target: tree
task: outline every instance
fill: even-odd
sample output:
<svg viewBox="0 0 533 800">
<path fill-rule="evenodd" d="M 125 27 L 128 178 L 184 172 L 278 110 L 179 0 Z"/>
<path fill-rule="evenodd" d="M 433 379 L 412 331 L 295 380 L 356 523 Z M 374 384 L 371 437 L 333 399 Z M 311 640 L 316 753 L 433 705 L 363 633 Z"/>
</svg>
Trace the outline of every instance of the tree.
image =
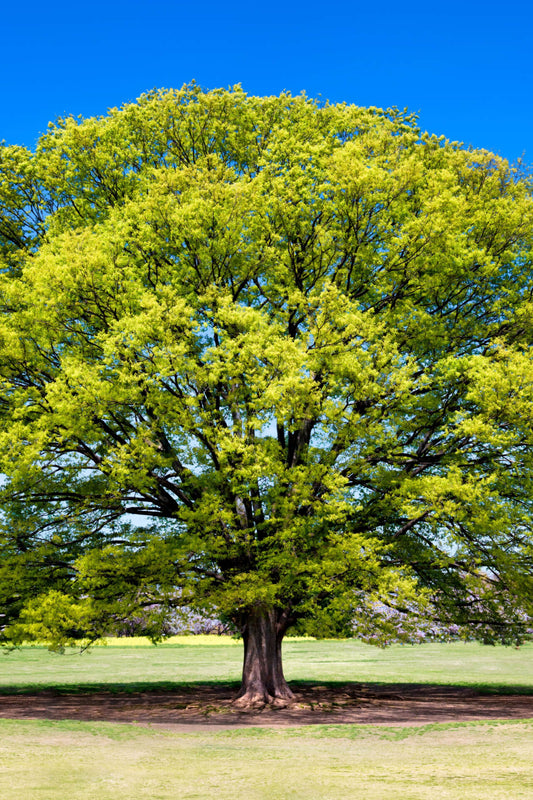
<svg viewBox="0 0 533 800">
<path fill-rule="evenodd" d="M 155 639 L 167 614 L 181 607 L 218 615 L 242 634 L 245 651 L 240 704 L 287 703 L 292 697 L 282 671 L 281 642 L 290 626 L 330 633 L 347 631 L 355 617 L 377 627 L 376 602 L 404 611 L 417 607 L 441 621 L 469 625 L 479 638 L 509 641 L 523 633 L 532 589 L 533 403 L 531 251 L 533 216 L 530 181 L 497 156 L 422 133 L 407 112 L 315 103 L 304 96 L 249 97 L 239 88 L 206 92 L 192 84 L 177 91 L 154 91 L 100 119 L 61 119 L 41 138 L 35 153 L 4 145 L 1 157 L 0 469 L 4 473 L 0 584 L 4 642 L 47 637 L 58 645 L 98 636 L 144 608 Z"/>
</svg>

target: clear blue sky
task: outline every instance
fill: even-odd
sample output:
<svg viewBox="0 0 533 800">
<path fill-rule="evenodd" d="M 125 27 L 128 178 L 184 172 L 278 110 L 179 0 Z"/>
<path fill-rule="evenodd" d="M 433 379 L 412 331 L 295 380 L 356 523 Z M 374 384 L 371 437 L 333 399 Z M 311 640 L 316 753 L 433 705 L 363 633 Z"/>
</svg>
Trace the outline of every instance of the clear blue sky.
<svg viewBox="0 0 533 800">
<path fill-rule="evenodd" d="M 277 94 L 285 88 L 296 94 L 304 90 L 309 96 L 364 105 L 407 107 L 420 114 L 420 124 L 426 130 L 496 152 L 512 160 L 525 153 L 526 162 L 533 165 L 533 5 L 525 0 L 458 2 L 359 0 L 274 0 L 270 4 L 235 0 L 224 3 L 200 0 L 197 4 L 180 0 L 94 0 L 90 3 L 34 0 L 4 3 L 0 20 L 0 140 L 33 146 L 38 135 L 46 129 L 48 121 L 67 114 L 100 115 L 154 87 L 177 87 L 193 79 L 207 89 L 241 83 L 249 94 Z"/>
</svg>

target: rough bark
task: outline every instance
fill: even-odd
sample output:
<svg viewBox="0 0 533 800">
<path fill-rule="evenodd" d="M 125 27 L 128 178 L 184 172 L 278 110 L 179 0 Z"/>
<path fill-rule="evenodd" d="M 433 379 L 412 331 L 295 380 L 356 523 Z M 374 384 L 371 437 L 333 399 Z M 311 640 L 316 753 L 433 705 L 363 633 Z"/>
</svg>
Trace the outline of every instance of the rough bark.
<svg viewBox="0 0 533 800">
<path fill-rule="evenodd" d="M 241 627 L 244 644 L 244 657 L 241 689 L 234 704 L 240 707 L 261 707 L 267 705 L 282 707 L 289 705 L 294 699 L 294 695 L 286 682 L 283 674 L 281 649 L 283 639 L 287 626 L 283 613 L 276 610 L 257 609 L 250 613 Z"/>
</svg>

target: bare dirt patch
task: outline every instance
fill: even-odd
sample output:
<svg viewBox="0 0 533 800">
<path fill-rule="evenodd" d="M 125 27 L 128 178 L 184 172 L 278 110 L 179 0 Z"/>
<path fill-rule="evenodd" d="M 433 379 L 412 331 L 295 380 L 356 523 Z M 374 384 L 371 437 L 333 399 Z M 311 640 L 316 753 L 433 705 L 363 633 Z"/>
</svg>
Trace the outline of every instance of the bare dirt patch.
<svg viewBox="0 0 533 800">
<path fill-rule="evenodd" d="M 169 691 L 150 691 L 135 693 L 113 693 L 99 692 L 80 694 L 57 693 L 46 691 L 33 694 L 7 695 L 0 696 L 0 718 L 104 721 L 160 725 L 184 730 L 249 726 L 276 726 L 341 723 L 360 724 L 413 725 L 440 722 L 533 718 L 533 695 L 510 695 L 482 694 L 472 689 L 448 686 L 351 684 L 339 686 L 312 685 L 296 687 L 296 702 L 287 708 L 242 710 L 232 705 L 236 690 L 222 686 L 198 686 Z"/>
</svg>

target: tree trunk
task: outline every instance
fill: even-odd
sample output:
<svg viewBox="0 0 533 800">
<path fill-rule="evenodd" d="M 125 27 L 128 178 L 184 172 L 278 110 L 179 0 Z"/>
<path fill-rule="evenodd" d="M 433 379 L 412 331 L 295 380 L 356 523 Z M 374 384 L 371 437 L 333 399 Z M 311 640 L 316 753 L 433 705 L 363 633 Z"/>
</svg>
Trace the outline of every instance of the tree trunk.
<svg viewBox="0 0 533 800">
<path fill-rule="evenodd" d="M 287 706 L 295 698 L 285 679 L 283 673 L 281 647 L 283 637 L 287 628 L 285 616 L 281 611 L 258 609 L 250 613 L 241 627 L 244 643 L 244 658 L 241 688 L 234 704 L 240 707 L 261 707 L 268 705 L 279 707 Z"/>
</svg>

